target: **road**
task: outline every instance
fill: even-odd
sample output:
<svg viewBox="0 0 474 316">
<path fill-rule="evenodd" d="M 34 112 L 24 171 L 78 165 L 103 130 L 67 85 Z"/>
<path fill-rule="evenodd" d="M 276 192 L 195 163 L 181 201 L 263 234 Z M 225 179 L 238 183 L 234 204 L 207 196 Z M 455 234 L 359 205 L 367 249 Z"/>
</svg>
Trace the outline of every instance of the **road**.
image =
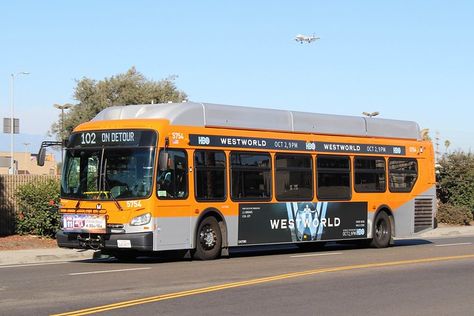
<svg viewBox="0 0 474 316">
<path fill-rule="evenodd" d="M 170 315 L 357 315 L 474 315 L 474 237 L 424 240 L 398 240 L 396 246 L 385 249 L 362 249 L 355 246 L 330 244 L 324 250 L 303 252 L 291 247 L 265 247 L 233 250 L 231 258 L 202 262 L 170 257 L 164 259 L 144 258 L 132 263 L 120 263 L 112 259 L 28 265 L 0 266 L 0 315 Z"/>
</svg>

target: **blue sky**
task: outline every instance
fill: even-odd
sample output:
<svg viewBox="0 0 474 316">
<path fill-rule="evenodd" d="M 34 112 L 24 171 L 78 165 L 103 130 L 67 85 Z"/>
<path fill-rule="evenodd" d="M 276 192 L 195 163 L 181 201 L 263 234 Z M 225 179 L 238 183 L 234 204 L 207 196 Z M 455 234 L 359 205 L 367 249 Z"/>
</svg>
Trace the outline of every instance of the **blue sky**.
<svg viewBox="0 0 474 316">
<path fill-rule="evenodd" d="M 133 66 L 150 79 L 159 80 L 170 75 L 177 75 L 176 84 L 193 101 L 287 109 L 312 112 L 357 115 L 364 111 L 379 111 L 384 118 L 415 120 L 424 128 L 430 128 L 432 137 L 438 130 L 440 138 L 440 151 L 444 151 L 444 140 L 451 140 L 450 150 L 459 149 L 467 151 L 474 149 L 474 2 L 469 1 L 168 1 L 19 1 L 0 2 L 0 117 L 10 117 L 10 74 L 25 71 L 32 72 L 27 76 L 18 76 L 15 82 L 15 113 L 21 120 L 22 135 L 17 136 L 16 149 L 24 150 L 23 142 L 32 142 L 31 148 L 34 152 L 59 114 L 52 104 L 71 102 L 76 80 L 86 77 L 99 80 L 125 71 Z M 298 33 L 319 35 L 321 39 L 314 43 L 301 45 L 292 39 Z M 0 150 L 9 150 L 9 137 L 0 134 Z"/>
</svg>

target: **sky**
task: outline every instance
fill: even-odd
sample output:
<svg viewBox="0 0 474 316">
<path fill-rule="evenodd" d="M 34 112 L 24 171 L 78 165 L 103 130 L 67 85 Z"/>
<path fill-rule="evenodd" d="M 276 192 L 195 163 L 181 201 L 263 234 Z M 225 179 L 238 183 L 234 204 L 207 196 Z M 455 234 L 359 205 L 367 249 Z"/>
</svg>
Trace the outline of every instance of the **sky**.
<svg viewBox="0 0 474 316">
<path fill-rule="evenodd" d="M 11 117 L 11 75 L 29 71 L 30 75 L 14 75 L 14 116 L 20 118 L 20 135 L 15 136 L 15 150 L 37 152 L 41 140 L 46 139 L 52 123 L 59 120 L 59 112 L 52 104 L 75 103 L 73 95 L 77 81 L 85 77 L 98 80 L 125 72 L 133 65 L 150 80 L 159 80 L 175 74 L 177 87 L 187 93 L 191 101 L 360 116 L 362 112 L 380 111 L 380 117 L 416 121 L 423 128 L 429 128 L 431 137 L 439 136 L 439 152 L 445 152 L 445 139 L 451 142 L 449 150 L 474 151 L 474 2 L 413 0 L 387 1 L 321 1 L 317 0 L 259 1 L 141 1 L 107 0 L 55 1 L 0 1 L 0 117 Z M 299 33 L 319 36 L 321 40 L 308 44 L 299 44 L 293 39 Z M 10 140 L 8 135 L 0 133 L 0 150 L 9 150 Z"/>
</svg>

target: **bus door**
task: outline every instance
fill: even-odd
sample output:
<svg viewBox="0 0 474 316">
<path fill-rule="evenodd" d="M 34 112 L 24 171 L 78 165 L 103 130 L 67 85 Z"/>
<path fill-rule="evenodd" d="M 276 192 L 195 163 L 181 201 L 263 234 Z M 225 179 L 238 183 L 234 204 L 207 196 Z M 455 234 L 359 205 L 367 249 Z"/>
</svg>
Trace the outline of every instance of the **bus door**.
<svg viewBox="0 0 474 316">
<path fill-rule="evenodd" d="M 189 248 L 192 246 L 191 235 L 191 204 L 189 198 L 188 158 L 185 150 L 175 149 L 161 149 L 159 157 L 157 178 L 156 181 L 156 194 L 158 198 L 155 208 L 155 231 L 154 250 L 165 250 Z"/>
</svg>

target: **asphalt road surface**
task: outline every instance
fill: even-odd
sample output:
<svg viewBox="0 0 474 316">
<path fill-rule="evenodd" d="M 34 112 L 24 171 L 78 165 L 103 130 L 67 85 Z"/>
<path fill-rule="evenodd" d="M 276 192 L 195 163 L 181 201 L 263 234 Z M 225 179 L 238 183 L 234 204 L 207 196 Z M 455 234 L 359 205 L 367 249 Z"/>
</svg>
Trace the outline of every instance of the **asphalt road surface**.
<svg viewBox="0 0 474 316">
<path fill-rule="evenodd" d="M 165 258 L 142 258 L 133 263 L 121 263 L 111 259 L 27 265 L 0 266 L 0 315 L 236 315 L 474 315 L 474 237 L 424 240 L 398 240 L 396 246 L 385 249 L 366 249 L 351 245 L 330 244 L 322 250 L 302 252 L 291 246 L 245 248 L 232 251 L 231 257 L 213 261 L 192 261 L 169 255 Z"/>
</svg>

